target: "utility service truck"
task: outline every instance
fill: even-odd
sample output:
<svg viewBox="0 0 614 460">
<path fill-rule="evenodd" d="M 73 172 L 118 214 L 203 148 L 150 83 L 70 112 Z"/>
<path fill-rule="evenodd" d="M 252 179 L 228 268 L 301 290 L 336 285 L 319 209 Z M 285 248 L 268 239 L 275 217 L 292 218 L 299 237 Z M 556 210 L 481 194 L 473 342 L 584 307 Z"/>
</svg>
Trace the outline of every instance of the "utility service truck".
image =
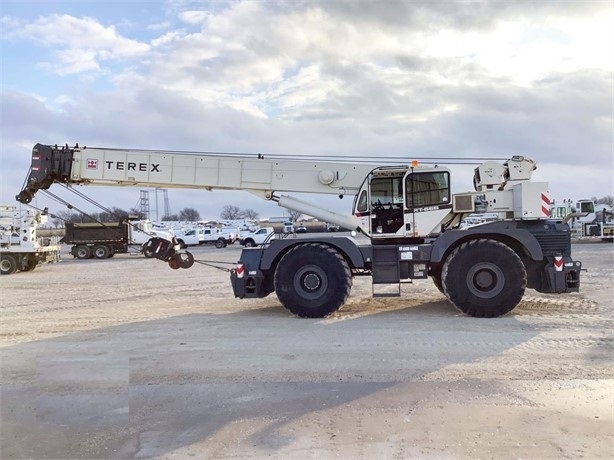
<svg viewBox="0 0 614 460">
<path fill-rule="evenodd" d="M 198 226 L 198 227 L 185 230 L 175 230 L 173 231 L 180 246 L 185 249 L 188 246 L 211 244 L 218 248 L 224 248 L 229 244 L 233 244 L 235 240 L 234 234 L 222 231 L 221 229 L 209 227 L 205 228 Z"/>
<path fill-rule="evenodd" d="M 128 253 L 131 249 L 138 252 L 142 252 L 146 257 L 153 257 L 152 253 L 147 250 L 145 244 L 153 237 L 159 238 L 173 242 L 173 235 L 169 232 L 153 230 L 151 222 L 147 220 L 137 221 L 131 221 L 129 219 L 118 222 L 106 223 L 99 222 L 93 223 L 74 223 L 66 222 L 65 227 L 65 235 L 59 242 L 72 245 L 70 254 L 79 259 L 86 259 L 90 258 L 103 259 L 111 257 L 117 253 Z"/>
<path fill-rule="evenodd" d="M 48 216 L 46 211 L 41 212 L 33 209 L 17 210 L 15 206 L 0 206 L 0 273 L 5 276 L 20 271 L 27 272 L 35 269 L 38 264 L 54 262 L 60 260 L 60 246 L 51 244 L 51 238 L 38 238 L 37 233 L 37 227 L 47 222 Z"/>
<path fill-rule="evenodd" d="M 592 238 L 599 238 L 603 241 L 608 242 L 614 242 L 614 210 L 609 206 L 605 204 L 596 205 L 594 201 L 585 199 L 576 201 L 574 206 L 571 200 L 564 200 L 559 203 L 552 203 L 550 211 L 550 216 L 555 219 L 559 219 L 571 226 L 572 236 L 579 239 Z"/>
<path fill-rule="evenodd" d="M 271 240 L 275 233 L 273 227 L 263 227 L 251 232 L 245 232 L 241 237 L 239 242 L 242 246 L 249 247 L 254 247 L 265 244 Z"/>
<path fill-rule="evenodd" d="M 48 188 L 54 183 L 90 185 L 244 190 L 284 207 L 340 226 L 368 237 L 320 235 L 308 238 L 273 239 L 263 247 L 243 249 L 237 266 L 229 272 L 234 295 L 240 298 L 261 298 L 275 292 L 284 308 L 301 317 L 323 317 L 339 309 L 348 298 L 354 276 L 371 276 L 373 296 L 400 296 L 402 283 L 429 277 L 453 305 L 465 313 L 477 317 L 495 317 L 508 313 L 522 300 L 526 287 L 545 293 L 570 293 L 579 291 L 581 263 L 572 259 L 569 226 L 549 218 L 548 183 L 530 181 L 536 162 L 517 155 L 502 163 L 487 160 L 474 170 L 474 191 L 451 195 L 451 170 L 437 166 L 421 166 L 413 161 L 409 164 L 380 166 L 350 159 L 343 161 L 243 154 L 221 154 L 59 146 L 37 144 L 32 150 L 32 165 L 24 186 L 16 199 L 28 204 L 38 190 Z M 343 215 L 288 195 L 283 192 L 332 194 L 354 196 L 352 215 Z M 498 213 L 501 219 L 464 229 L 458 227 L 467 214 Z M 164 242 L 155 240 L 149 245 L 174 268 L 182 263 L 170 250 L 164 250 Z"/>
</svg>

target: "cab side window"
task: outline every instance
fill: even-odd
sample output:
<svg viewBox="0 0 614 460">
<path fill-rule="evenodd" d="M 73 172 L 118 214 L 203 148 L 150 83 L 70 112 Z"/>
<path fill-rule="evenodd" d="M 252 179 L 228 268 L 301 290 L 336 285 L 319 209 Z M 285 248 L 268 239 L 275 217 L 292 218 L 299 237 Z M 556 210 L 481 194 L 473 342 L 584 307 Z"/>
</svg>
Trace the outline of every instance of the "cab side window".
<svg viewBox="0 0 614 460">
<path fill-rule="evenodd" d="M 358 202 L 357 211 L 360 212 L 366 212 L 368 209 L 367 191 L 363 190 L 361 194 Z"/>
<path fill-rule="evenodd" d="M 441 172 L 419 172 L 408 175 L 406 179 L 406 204 L 407 208 L 412 209 L 418 207 L 423 207 L 444 204 L 448 204 L 450 200 L 450 189 L 449 174 L 446 170 Z"/>
</svg>

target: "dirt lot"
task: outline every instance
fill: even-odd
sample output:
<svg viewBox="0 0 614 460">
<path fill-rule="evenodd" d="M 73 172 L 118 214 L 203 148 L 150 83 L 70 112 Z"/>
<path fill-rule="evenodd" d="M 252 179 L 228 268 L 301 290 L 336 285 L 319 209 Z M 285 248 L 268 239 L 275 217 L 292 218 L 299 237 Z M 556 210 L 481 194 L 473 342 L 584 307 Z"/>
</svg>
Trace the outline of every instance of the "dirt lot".
<svg viewBox="0 0 614 460">
<path fill-rule="evenodd" d="M 609 458 L 614 457 L 614 374 L 612 341 L 614 302 L 614 244 L 574 244 L 575 258 L 584 262 L 582 293 L 563 296 L 542 295 L 529 290 L 520 306 L 505 318 L 475 319 L 458 314 L 428 280 L 405 286 L 401 299 L 371 299 L 370 278 L 356 279 L 349 302 L 334 316 L 320 320 L 298 319 L 285 312 L 274 296 L 258 300 L 234 300 L 227 273 L 197 264 L 189 270 L 172 270 L 160 261 L 125 255 L 102 261 L 79 261 L 68 256 L 60 263 L 1 278 L 1 458 L 200 458 L 213 459 L 276 458 L 428 459 Z M 237 261 L 240 248 L 215 249 L 207 247 L 194 250 L 197 259 Z"/>
</svg>

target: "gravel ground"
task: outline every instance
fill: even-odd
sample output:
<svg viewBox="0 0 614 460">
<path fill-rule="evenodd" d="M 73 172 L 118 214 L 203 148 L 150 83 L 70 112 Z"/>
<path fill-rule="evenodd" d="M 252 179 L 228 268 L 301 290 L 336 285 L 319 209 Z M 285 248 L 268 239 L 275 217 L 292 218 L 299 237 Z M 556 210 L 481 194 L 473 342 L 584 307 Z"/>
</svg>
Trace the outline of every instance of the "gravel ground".
<svg viewBox="0 0 614 460">
<path fill-rule="evenodd" d="M 370 278 L 356 278 L 348 304 L 331 317 L 317 320 L 294 318 L 280 306 L 275 296 L 256 300 L 233 299 L 228 273 L 198 264 L 188 270 L 171 270 L 165 263 L 135 255 L 119 255 L 109 260 L 74 260 L 68 255 L 59 263 L 0 278 L 1 343 L 1 458 L 21 458 L 302 459 L 306 458 L 401 459 L 614 458 L 614 375 L 612 342 L 614 299 L 614 244 L 574 244 L 574 257 L 584 263 L 581 293 L 559 296 L 528 291 L 522 303 L 509 315 L 494 320 L 465 317 L 452 307 L 428 279 L 404 286 L 402 298 L 371 298 Z M 238 261 L 239 247 L 193 249 L 197 260 Z"/>
</svg>

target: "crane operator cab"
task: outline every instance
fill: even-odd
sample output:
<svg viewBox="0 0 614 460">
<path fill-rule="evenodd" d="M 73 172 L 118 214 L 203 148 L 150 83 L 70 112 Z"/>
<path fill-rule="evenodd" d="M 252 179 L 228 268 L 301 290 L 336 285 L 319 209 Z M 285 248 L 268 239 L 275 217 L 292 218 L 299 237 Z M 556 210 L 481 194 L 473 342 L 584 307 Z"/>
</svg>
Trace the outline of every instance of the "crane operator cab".
<svg viewBox="0 0 614 460">
<path fill-rule="evenodd" d="M 360 222 L 360 227 L 374 239 L 407 238 L 422 238 L 440 231 L 441 224 L 451 215 L 452 207 L 449 170 L 445 168 L 386 167 L 373 170 L 363 183 L 355 199 L 353 212 Z"/>
</svg>

